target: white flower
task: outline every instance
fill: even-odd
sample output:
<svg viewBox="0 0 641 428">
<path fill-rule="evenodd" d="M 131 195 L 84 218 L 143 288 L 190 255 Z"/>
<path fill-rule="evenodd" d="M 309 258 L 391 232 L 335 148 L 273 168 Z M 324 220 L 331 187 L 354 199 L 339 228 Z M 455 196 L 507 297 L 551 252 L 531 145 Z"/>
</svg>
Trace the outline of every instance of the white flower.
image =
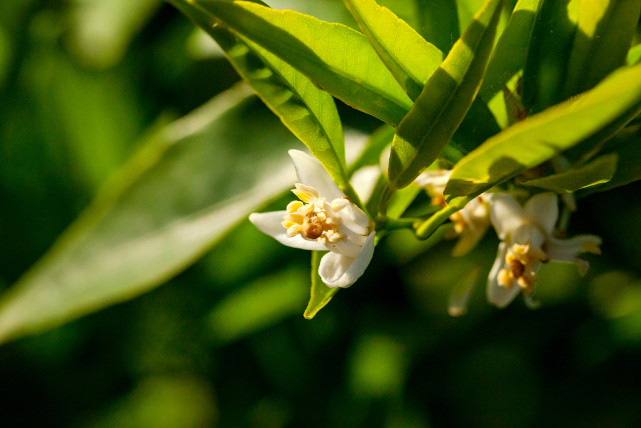
<svg viewBox="0 0 641 428">
<path fill-rule="evenodd" d="M 290 202 L 284 211 L 250 214 L 249 219 L 257 228 L 287 246 L 308 250 L 331 251 L 322 257 L 319 267 L 319 276 L 328 287 L 349 287 L 363 274 L 373 256 L 375 231 L 367 215 L 345 196 L 317 160 L 306 153 L 291 149 L 289 153 L 294 163 L 298 178 L 303 184 L 297 183 L 292 191 L 300 200 Z"/>
<path fill-rule="evenodd" d="M 490 213 L 491 221 L 501 241 L 496 259 L 489 275 L 487 293 L 488 301 L 499 307 L 506 307 L 521 290 L 527 298 L 535 292 L 536 275 L 541 263 L 552 261 L 575 263 L 581 274 L 585 274 L 589 266 L 588 262 L 577 257 L 584 252 L 600 254 L 600 238 L 593 235 L 582 235 L 569 239 L 561 240 L 552 236 L 558 216 L 557 196 L 552 193 L 542 193 L 530 198 L 523 208 L 508 194 L 493 194 L 490 203 Z"/>
<path fill-rule="evenodd" d="M 454 234 L 460 238 L 451 253 L 455 256 L 461 256 L 469 252 L 480 240 L 488 229 L 490 224 L 488 202 L 488 195 L 482 194 L 470 201 L 465 207 L 451 215 L 450 219 L 454 224 Z M 429 170 L 423 172 L 415 179 L 415 183 L 420 187 L 424 188 L 431 198 L 431 203 L 443 207 L 447 206 L 443 193 L 451 174 L 451 170 Z"/>
</svg>

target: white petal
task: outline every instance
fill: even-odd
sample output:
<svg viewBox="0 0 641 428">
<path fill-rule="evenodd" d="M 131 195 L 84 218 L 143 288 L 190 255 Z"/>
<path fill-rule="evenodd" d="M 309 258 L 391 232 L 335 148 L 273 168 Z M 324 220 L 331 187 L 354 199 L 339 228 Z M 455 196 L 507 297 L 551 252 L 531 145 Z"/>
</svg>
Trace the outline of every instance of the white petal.
<svg viewBox="0 0 641 428">
<path fill-rule="evenodd" d="M 425 188 L 431 187 L 440 194 L 444 190 L 449 180 L 449 178 L 452 172 L 451 170 L 428 170 L 423 172 L 415 179 L 415 183 L 420 187 Z"/>
<path fill-rule="evenodd" d="M 333 252 L 326 254 L 321 260 L 319 267 L 319 274 L 324 283 L 328 286 L 332 288 L 340 287 L 345 288 L 350 286 L 363 274 L 370 262 L 374 251 L 374 244 L 375 232 L 372 232 L 368 238 L 360 253 L 355 258 L 349 257 Z"/>
<path fill-rule="evenodd" d="M 490 216 L 491 222 L 495 229 L 500 239 L 503 240 L 513 231 L 526 221 L 525 213 L 516 200 L 507 194 L 494 194 L 490 201 Z"/>
<path fill-rule="evenodd" d="M 297 150 L 289 150 L 289 154 L 293 161 L 298 176 L 299 182 L 315 188 L 319 192 L 321 197 L 325 197 L 329 201 L 338 198 L 342 198 L 344 195 L 335 183 L 321 164 L 312 156 L 304 152 Z"/>
<path fill-rule="evenodd" d="M 325 246 L 317 241 L 307 240 L 298 235 L 289 238 L 286 233 L 287 229 L 282 226 L 283 215 L 287 215 L 287 211 L 274 211 L 276 212 L 258 213 L 254 213 L 250 214 L 249 219 L 259 230 L 275 239 L 281 243 L 287 246 L 300 249 L 326 251 Z"/>
<path fill-rule="evenodd" d="M 351 178 L 351 184 L 361 200 L 362 201 L 368 201 L 371 196 L 377 182 L 381 174 L 381 171 L 377 165 L 362 168 L 356 171 Z"/>
<path fill-rule="evenodd" d="M 601 243 L 601 238 L 594 235 L 580 235 L 570 239 L 563 239 L 549 238 L 546 250 L 548 257 L 553 261 L 572 263 L 576 262 L 579 254 L 585 252 L 599 253 L 598 247 Z"/>
<path fill-rule="evenodd" d="M 452 256 L 458 257 L 466 255 L 470 251 L 474 248 L 484 235 L 487 229 L 468 225 L 461 234 L 457 242 L 452 251 Z"/>
<path fill-rule="evenodd" d="M 559 214 L 557 198 L 556 194 L 548 192 L 546 193 L 538 194 L 529 199 L 524 208 L 527 217 L 535 223 L 545 231 L 549 238 L 552 234 Z"/>
<path fill-rule="evenodd" d="M 507 245 L 502 242 L 499 245 L 498 253 L 488 278 L 487 291 L 487 298 L 489 302 L 500 308 L 506 307 L 518 294 L 520 290 L 519 286 L 515 284 L 509 289 L 498 284 L 498 275 L 501 269 L 505 268 L 505 258 L 507 250 Z"/>
</svg>

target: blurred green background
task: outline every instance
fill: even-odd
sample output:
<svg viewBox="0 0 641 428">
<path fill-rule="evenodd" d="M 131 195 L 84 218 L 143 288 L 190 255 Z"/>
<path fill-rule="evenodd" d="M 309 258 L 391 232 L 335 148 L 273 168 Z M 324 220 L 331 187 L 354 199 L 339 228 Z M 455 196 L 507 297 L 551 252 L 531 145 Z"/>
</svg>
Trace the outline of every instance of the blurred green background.
<svg viewBox="0 0 641 428">
<path fill-rule="evenodd" d="M 604 237 L 603 256 L 590 258 L 591 272 L 581 279 L 573 266 L 544 265 L 536 295 L 543 306 L 530 311 L 519 300 L 501 312 L 485 304 L 483 281 L 495 256 L 497 241 L 491 233 L 471 255 L 458 260 L 449 255 L 453 242 L 442 242 L 428 252 L 404 231 L 382 241 L 365 276 L 354 287 L 342 292 L 310 322 L 301 317 L 309 295 L 309 253 L 282 247 L 244 221 L 187 270 L 146 294 L 44 333 L 0 346 L 0 427 L 301 427 L 560 426 L 641 427 L 641 225 L 640 185 L 636 184 L 581 200 L 570 233 L 595 233 Z M 150 134 L 235 85 L 239 78 L 214 44 L 171 7 L 156 0 L 2 0 L 0 14 L 0 288 L 7 289 L 43 255 L 89 203 L 110 176 L 144 146 Z M 214 164 L 193 159 L 194 170 L 222 169 L 225 179 L 211 177 L 212 189 L 195 187 L 184 170 L 185 180 L 168 176 L 166 192 L 185 196 L 171 203 L 206 207 L 198 196 L 209 191 L 219 199 L 244 190 L 234 185 L 252 170 L 270 170 L 260 159 L 275 151 L 286 162 L 286 148 L 298 144 L 256 98 L 244 99 L 225 121 L 229 128 L 202 140 L 215 145 Z M 340 1 L 270 1 L 274 7 L 289 7 L 329 20 L 352 24 Z M 480 272 L 467 315 L 455 318 L 448 316 L 448 301 L 455 286 L 474 268 Z M 379 123 L 340 104 L 339 113 L 351 135 L 371 132 Z M 396 2 L 400 17 L 411 1 Z M 291 197 L 283 196 L 271 204 L 281 208 Z M 253 158 L 241 154 L 251 149 Z"/>
</svg>

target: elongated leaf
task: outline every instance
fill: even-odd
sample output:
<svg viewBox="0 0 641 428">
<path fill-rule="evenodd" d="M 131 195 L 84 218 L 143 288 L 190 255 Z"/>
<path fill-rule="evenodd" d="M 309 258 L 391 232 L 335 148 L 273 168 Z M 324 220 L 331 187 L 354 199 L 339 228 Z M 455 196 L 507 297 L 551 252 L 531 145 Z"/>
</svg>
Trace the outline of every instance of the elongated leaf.
<svg viewBox="0 0 641 428">
<path fill-rule="evenodd" d="M 632 120 L 641 109 L 641 65 L 621 70 L 613 74 L 592 90 L 516 124 L 490 139 L 463 159 L 455 166 L 445 191 L 447 198 L 465 195 L 476 195 L 508 179 L 526 169 L 536 166 L 561 152 L 596 134 L 610 134 L 625 125 L 626 121 Z"/>
<path fill-rule="evenodd" d="M 462 37 L 454 46 L 443 63 L 430 79 L 415 104 L 399 126 L 393 141 L 389 168 L 390 188 L 402 188 L 412 182 L 424 168 L 433 162 L 449 141 L 470 107 L 480 85 L 487 61 L 492 47 L 501 4 L 501 0 L 488 0 L 483 8 L 477 15 Z"/>
<path fill-rule="evenodd" d="M 0 341 L 45 330 L 115 303 L 132 298 L 157 286 L 189 265 L 211 246 L 222 234 L 269 198 L 281 191 L 295 179 L 284 150 L 296 144 L 295 138 L 255 99 L 249 99 L 250 89 L 243 86 L 221 95 L 205 106 L 154 135 L 146 146 L 109 184 L 80 218 L 63 235 L 48 253 L 0 299 Z M 227 140 L 243 141 L 242 145 L 226 145 Z M 252 127 L 245 126 L 251 119 Z"/>
<path fill-rule="evenodd" d="M 534 25 L 523 75 L 523 104 L 533 113 L 538 112 L 563 100 L 563 85 L 565 81 L 568 61 L 577 27 L 578 15 L 582 0 L 541 0 L 539 8 Z"/>
<path fill-rule="evenodd" d="M 424 39 L 405 22 L 401 20 L 387 8 L 379 6 L 374 0 L 343 0 L 359 26 L 384 63 L 404 89 L 411 99 L 417 99 L 428 79 L 440 65 L 443 59 L 443 54 L 439 49 Z"/>
<path fill-rule="evenodd" d="M 506 27 L 497 44 L 488 63 L 486 73 L 479 94 L 486 103 L 490 103 L 495 96 L 502 95 L 502 87 L 518 72 L 523 69 L 526 60 L 533 27 L 540 0 L 519 0 L 508 22 Z"/>
<path fill-rule="evenodd" d="M 307 308 L 305 309 L 304 316 L 307 319 L 311 319 L 324 307 L 325 307 L 338 291 L 340 288 L 331 288 L 323 283 L 318 273 L 321 258 L 324 253 L 319 251 L 312 251 L 311 272 L 311 293 Z"/>
<path fill-rule="evenodd" d="M 317 84 L 349 105 L 393 125 L 397 125 L 411 106 L 411 102 L 362 34 L 344 25 L 328 23 L 296 12 L 274 10 L 258 4 L 242 1 L 199 0 L 193 2 L 211 15 L 207 19 L 218 19 L 231 29 L 279 57 L 306 75 Z M 189 2 L 185 0 L 170 0 L 179 8 Z M 202 19 L 191 17 L 198 22 Z"/>
<path fill-rule="evenodd" d="M 625 63 L 626 56 L 631 44 L 641 12 L 641 2 L 637 0 L 594 0 L 581 2 L 579 11 L 578 26 L 571 49 L 568 65 L 568 70 L 564 86 L 566 98 L 591 88 L 612 71 Z"/>
<path fill-rule="evenodd" d="M 614 154 L 602 156 L 579 168 L 575 168 L 564 172 L 526 181 L 524 185 L 546 189 L 560 194 L 574 192 L 589 187 L 605 183 L 611 180 L 617 168 L 618 155 Z"/>
<path fill-rule="evenodd" d="M 641 180 L 641 147 L 641 135 L 635 133 L 621 138 L 617 137 L 616 145 L 608 151 L 618 157 L 618 162 L 616 171 L 611 179 L 606 183 L 584 189 L 577 193 L 577 197 L 583 197 L 594 193 L 606 191 L 636 181 Z"/>
<path fill-rule="evenodd" d="M 347 183 L 342 127 L 334 101 L 330 95 L 314 86 L 307 77 L 277 57 L 254 43 L 235 34 L 223 25 L 218 24 L 201 8 L 190 3 L 180 3 L 179 8 L 187 15 L 194 18 L 219 44 L 236 70 L 252 87 L 265 103 L 298 138 L 308 147 L 311 152 L 324 166 L 335 181 L 344 189 Z"/>
</svg>

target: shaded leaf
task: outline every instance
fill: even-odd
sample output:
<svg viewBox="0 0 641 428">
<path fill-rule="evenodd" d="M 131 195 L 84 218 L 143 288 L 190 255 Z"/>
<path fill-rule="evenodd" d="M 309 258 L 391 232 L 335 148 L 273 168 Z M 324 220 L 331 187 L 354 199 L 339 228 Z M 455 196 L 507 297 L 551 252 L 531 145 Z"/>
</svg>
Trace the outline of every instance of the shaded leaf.
<svg viewBox="0 0 641 428">
<path fill-rule="evenodd" d="M 541 0 L 538 13 L 535 20 L 523 74 L 523 104 L 533 113 L 538 112 L 563 100 L 563 85 L 565 81 L 568 62 L 577 27 L 578 15 L 581 4 L 581 0 Z"/>
<path fill-rule="evenodd" d="M 458 15 L 456 2 L 449 0 L 422 0 L 416 2 L 417 13 L 420 24 L 418 31 L 422 34 L 424 38 L 435 45 L 444 53 L 448 53 L 456 41 L 460 36 Z"/>
<path fill-rule="evenodd" d="M 524 185 L 546 189 L 560 194 L 565 193 L 570 193 L 582 189 L 600 184 L 606 183 L 611 180 L 617 168 L 617 160 L 618 156 L 614 154 L 602 156 L 581 167 L 571 169 L 564 172 L 526 181 Z"/>
<path fill-rule="evenodd" d="M 494 40 L 495 30 L 499 15 L 501 0 L 488 0 L 464 34 L 452 49 L 443 63 L 430 79 L 412 108 L 399 126 L 393 141 L 389 168 L 390 188 L 402 188 L 412 182 L 424 168 L 433 162 L 449 141 L 470 107 L 479 87 Z"/>
<path fill-rule="evenodd" d="M 411 106 L 411 102 L 362 34 L 344 25 L 325 22 L 310 16 L 287 10 L 279 11 L 252 2 L 202 0 L 193 2 L 211 15 L 205 18 L 191 17 L 197 22 L 216 18 L 233 30 L 273 53 L 306 75 L 324 89 L 351 106 L 393 125 L 397 125 Z M 170 0 L 178 9 L 187 4 L 186 0 Z"/>
<path fill-rule="evenodd" d="M 621 186 L 631 183 L 635 181 L 641 180 L 641 145 L 641 135 L 636 133 L 616 138 L 616 145 L 607 151 L 618 157 L 618 162 L 616 170 L 611 180 L 606 183 L 584 189 L 577 194 L 577 197 L 583 197 L 594 193 L 606 191 Z"/>
<path fill-rule="evenodd" d="M 457 196 L 470 195 L 477 195 L 506 180 L 524 170 L 535 166 L 549 159 L 555 155 L 597 134 L 604 135 L 611 134 L 625 125 L 626 121 L 632 120 L 641 109 L 641 65 L 615 72 L 594 89 L 516 124 L 490 139 L 463 159 L 455 166 L 445 191 L 448 201 Z"/>
<path fill-rule="evenodd" d="M 295 180 L 286 158 L 285 148 L 296 144 L 295 138 L 267 111 L 254 99 L 249 99 L 250 89 L 243 85 L 219 96 L 200 109 L 155 134 L 145 146 L 105 187 L 79 219 L 70 227 L 42 259 L 2 296 L 0 303 L 0 341 L 42 331 L 118 302 L 130 299 L 159 285 L 192 263 L 231 227 L 244 219 L 246 215 Z M 244 142 L 243 146 L 226 144 L 227 140 Z M 273 150 L 282 144 L 282 154 Z M 250 119 L 254 127 L 244 126 Z M 262 168 L 256 169 L 255 164 L 260 161 Z"/>
<path fill-rule="evenodd" d="M 322 256 L 324 255 L 324 252 L 316 251 L 312 251 L 311 268 L 311 293 L 307 308 L 305 309 L 304 316 L 307 319 L 311 319 L 324 307 L 325 307 L 338 291 L 341 288 L 331 288 L 324 284 L 319 275 L 318 270 Z"/>
</svg>

